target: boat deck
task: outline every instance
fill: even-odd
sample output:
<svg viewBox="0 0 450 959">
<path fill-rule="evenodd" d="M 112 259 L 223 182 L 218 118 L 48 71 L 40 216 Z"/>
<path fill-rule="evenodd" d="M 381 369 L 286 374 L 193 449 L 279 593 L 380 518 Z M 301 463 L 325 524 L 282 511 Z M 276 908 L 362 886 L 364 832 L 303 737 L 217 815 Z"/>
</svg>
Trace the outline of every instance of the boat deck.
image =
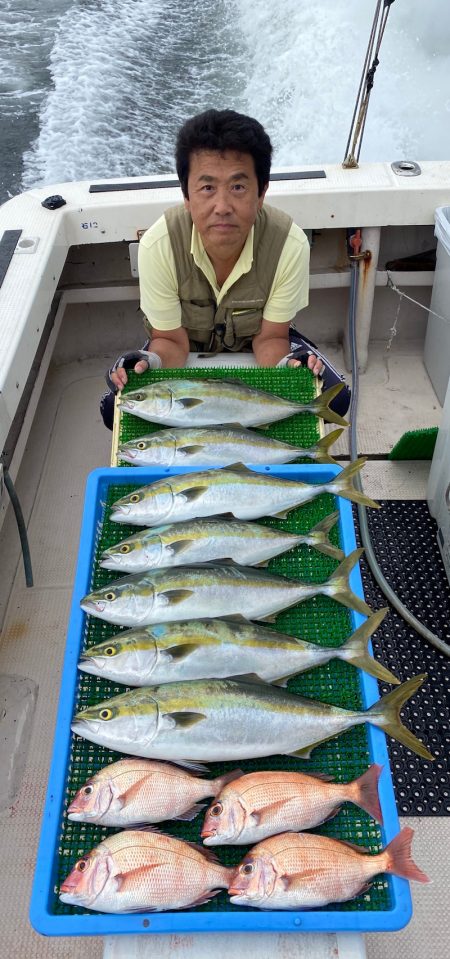
<svg viewBox="0 0 450 959">
<path fill-rule="evenodd" d="M 223 936 L 177 937 L 140 936 L 135 939 L 45 939 L 33 931 L 28 921 L 28 908 L 53 738 L 61 669 L 77 552 L 86 476 L 92 469 L 110 464 L 111 434 L 102 426 L 97 401 L 104 387 L 103 372 L 113 357 L 104 356 L 50 367 L 16 485 L 27 523 L 33 564 L 34 588 L 26 589 L 15 521 L 9 510 L 0 535 L 2 574 L 0 585 L 0 613 L 3 629 L 0 650 L 0 671 L 2 675 L 28 677 L 38 684 L 36 707 L 29 731 L 21 738 L 17 733 L 13 759 L 20 774 L 19 791 L 0 813 L 3 877 L 1 951 L 5 959 L 114 959 L 179 956 L 195 959 L 208 953 L 221 959 L 232 943 Z M 422 362 L 422 342 L 394 342 L 388 353 L 383 342 L 371 342 L 368 371 L 360 377 L 358 452 L 370 456 L 363 472 L 364 491 L 378 499 L 425 499 L 429 461 L 386 462 L 383 458 L 406 430 L 439 425 L 441 410 Z M 401 820 L 415 829 L 414 858 L 433 880 L 433 885 L 412 884 L 414 912 L 411 922 L 402 932 L 362 936 L 262 935 L 254 945 L 260 959 L 321 959 L 325 957 L 384 959 L 395 949 L 397 959 L 421 959 L 425 954 L 441 959 L 448 956 L 448 910 L 450 818 L 425 817 Z M 8 752 L 1 753 L 3 774 L 12 783 L 11 741 Z M 251 944 L 249 936 L 233 937 L 232 950 L 237 955 Z M 347 456 L 345 433 L 333 455 Z M 342 355 L 336 347 L 327 351 L 342 368 Z"/>
</svg>

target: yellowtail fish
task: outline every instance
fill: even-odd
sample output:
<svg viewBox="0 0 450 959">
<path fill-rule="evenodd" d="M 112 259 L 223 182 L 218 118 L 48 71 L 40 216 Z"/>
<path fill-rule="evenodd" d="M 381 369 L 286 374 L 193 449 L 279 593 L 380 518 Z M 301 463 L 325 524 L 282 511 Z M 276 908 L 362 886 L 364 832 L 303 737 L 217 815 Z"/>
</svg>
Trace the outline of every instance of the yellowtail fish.
<svg viewBox="0 0 450 959">
<path fill-rule="evenodd" d="M 168 429 L 137 437 L 118 446 L 118 458 L 137 466 L 160 466 L 167 467 L 200 465 L 205 466 L 228 466 L 238 462 L 265 465 L 285 464 L 299 458 L 308 458 L 319 463 L 337 463 L 328 453 L 328 449 L 342 433 L 342 429 L 336 430 L 320 439 L 313 445 L 307 448 L 297 447 L 244 428 L 223 426 L 212 428 L 188 428 Z"/>
<path fill-rule="evenodd" d="M 353 727 L 369 722 L 395 738 L 427 760 L 434 758 L 422 743 L 400 722 L 399 712 L 403 705 L 420 687 L 426 676 L 420 675 L 410 679 L 362 712 L 350 710 L 300 697 L 274 686 L 230 680 L 203 680 L 165 684 L 135 689 L 88 708 L 77 714 L 72 725 L 73 732 L 91 741 L 123 753 L 151 758 L 159 758 L 185 765 L 192 761 L 206 762 L 251 759 L 278 754 L 294 755 L 307 759 L 313 749 L 321 743 Z"/>
<path fill-rule="evenodd" d="M 431 881 L 411 859 L 412 829 L 405 826 L 381 853 L 371 855 L 345 842 L 318 835 L 286 832 L 267 839 L 255 846 L 246 856 L 238 868 L 228 892 L 233 903 L 263 909 L 308 909 L 321 907 L 333 902 L 344 902 L 354 898 L 369 889 L 372 880 L 377 874 L 388 873 L 425 883 Z"/>
<path fill-rule="evenodd" d="M 89 779 L 77 793 L 68 808 L 67 815 L 70 820 L 97 824 L 112 827 L 130 828 L 171 819 L 190 821 L 203 809 L 202 799 L 218 795 L 227 783 L 242 774 L 240 769 L 208 781 L 197 774 L 203 769 L 199 763 L 196 775 L 172 764 L 145 759 L 123 759 L 106 766 Z"/>
<path fill-rule="evenodd" d="M 340 514 L 336 511 L 323 519 L 308 534 L 296 534 L 250 522 L 219 519 L 188 520 L 142 531 L 108 548 L 101 555 L 100 566 L 117 572 L 132 573 L 144 572 L 153 568 L 170 567 L 230 559 L 241 565 L 264 565 L 272 558 L 301 544 L 311 545 L 323 553 L 337 559 L 343 559 L 344 552 L 329 541 L 328 534 L 337 521 Z"/>
<path fill-rule="evenodd" d="M 168 426 L 211 426 L 225 424 L 239 424 L 243 426 L 262 426 L 281 420 L 294 414 L 308 412 L 325 420 L 346 427 L 348 422 L 329 408 L 329 404 L 343 387 L 338 383 L 308 403 L 297 403 L 280 397 L 272 393 L 251 387 L 239 380 L 211 379 L 170 379 L 145 386 L 121 395 L 119 401 L 120 409 L 143 419 Z"/>
<path fill-rule="evenodd" d="M 222 866 L 214 856 L 204 850 L 175 838 L 150 831 L 125 830 L 111 835 L 79 860 L 61 886 L 59 898 L 62 902 L 106 913 L 153 912 L 182 909 L 207 902 L 223 888 L 228 888 L 233 870 Z"/>
<path fill-rule="evenodd" d="M 368 641 L 388 612 L 386 607 L 373 614 L 339 648 L 322 646 L 251 623 L 229 621 L 218 619 L 189 620 L 128 630 L 85 650 L 78 666 L 81 671 L 130 686 L 138 686 L 195 679 L 243 677 L 248 674 L 261 681 L 286 685 L 289 677 L 336 659 L 348 662 L 387 683 L 398 684 L 398 679 L 367 652 Z"/>
<path fill-rule="evenodd" d="M 158 569 L 144 573 L 128 575 L 86 595 L 79 604 L 86 613 L 111 623 L 130 627 L 202 617 L 237 617 L 241 619 L 273 621 L 279 611 L 319 595 L 327 596 L 365 615 L 370 615 L 371 608 L 350 589 L 348 576 L 365 550 L 359 549 L 348 555 L 324 583 L 311 583 L 288 579 L 259 568 L 234 565 L 217 565 L 209 564 Z"/>
<path fill-rule="evenodd" d="M 377 503 L 354 488 L 353 479 L 367 461 L 365 457 L 351 463 L 331 480 L 323 483 L 311 484 L 255 472 L 241 465 L 232 469 L 215 469 L 165 477 L 149 485 L 138 488 L 114 503 L 110 517 L 112 521 L 134 525 L 155 526 L 166 522 L 183 521 L 198 517 L 211 517 L 215 515 L 230 514 L 238 519 L 249 520 L 269 516 L 285 518 L 290 510 L 310 502 L 323 493 L 330 493 L 367 506 L 379 508 Z"/>
<path fill-rule="evenodd" d="M 201 833 L 205 845 L 231 844 L 235 845 L 252 844 L 270 836 L 284 832 L 311 829 L 334 817 L 339 811 L 344 802 L 351 802 L 363 809 L 381 823 L 382 817 L 378 794 L 378 781 L 383 768 L 374 763 L 365 773 L 351 782 L 343 784 L 327 781 L 331 777 L 317 773 L 308 775 L 292 771 L 260 771 L 244 775 L 231 785 L 227 785 L 216 797 L 206 814 Z"/>
</svg>

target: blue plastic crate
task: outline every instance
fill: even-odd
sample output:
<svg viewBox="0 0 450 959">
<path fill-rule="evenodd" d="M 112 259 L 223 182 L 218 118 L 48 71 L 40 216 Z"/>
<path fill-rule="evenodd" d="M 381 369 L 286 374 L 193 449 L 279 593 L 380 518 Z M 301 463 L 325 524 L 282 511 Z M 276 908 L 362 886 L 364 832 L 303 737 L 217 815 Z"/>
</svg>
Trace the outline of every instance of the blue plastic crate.
<svg viewBox="0 0 450 959">
<path fill-rule="evenodd" d="M 285 932 L 392 931 L 404 927 L 411 917 L 412 910 L 409 883 L 404 879 L 392 876 L 382 877 L 389 891 L 384 909 L 330 907 L 308 911 L 262 911 L 231 906 L 211 911 L 194 908 L 189 910 L 144 914 L 100 914 L 75 908 L 72 914 L 58 914 L 55 910 L 61 853 L 61 839 L 71 773 L 70 769 L 72 740 L 70 725 L 75 711 L 80 676 L 77 666 L 86 631 L 86 616 L 79 607 L 80 599 L 90 590 L 95 566 L 96 546 L 104 518 L 104 504 L 111 487 L 143 485 L 167 475 L 198 470 L 130 468 L 97 469 L 88 476 L 77 566 L 73 593 L 56 726 L 54 746 L 30 907 L 30 920 L 35 930 L 46 935 L 96 935 L 148 933 L 249 932 Z M 383 847 L 398 833 L 399 827 L 384 733 L 365 723 L 368 747 L 368 760 L 383 765 L 379 788 L 384 824 L 379 830 Z M 305 482 L 322 483 L 331 479 L 340 471 L 336 466 L 303 464 L 294 466 L 254 467 L 256 471 Z M 339 511 L 339 533 L 341 545 L 346 555 L 356 547 L 351 504 L 340 498 L 335 501 Z M 363 707 L 367 707 L 379 698 L 376 679 L 357 671 Z M 350 583 L 355 593 L 363 597 L 361 577 L 358 566 L 351 572 Z M 350 614 L 351 629 L 356 629 L 365 618 L 352 610 Z M 74 863 L 68 860 L 64 875 L 68 874 Z M 86 852 L 101 839 L 86 845 L 82 851 Z M 364 846 L 364 837 L 357 836 L 354 840 Z M 118 539 L 125 535 L 120 528 Z"/>
</svg>

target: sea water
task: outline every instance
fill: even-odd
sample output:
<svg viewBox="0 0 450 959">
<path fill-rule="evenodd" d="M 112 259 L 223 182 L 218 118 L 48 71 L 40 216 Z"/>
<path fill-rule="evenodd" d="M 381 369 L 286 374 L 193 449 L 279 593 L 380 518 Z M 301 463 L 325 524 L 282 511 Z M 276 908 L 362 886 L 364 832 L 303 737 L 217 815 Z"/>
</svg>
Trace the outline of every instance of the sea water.
<svg viewBox="0 0 450 959">
<path fill-rule="evenodd" d="M 0 201 L 34 185 L 55 184 L 69 180 L 144 175 L 174 171 L 173 152 L 176 130 L 186 117 L 209 107 L 236 109 L 257 117 L 268 130 L 274 145 L 275 166 L 298 166 L 342 161 L 372 21 L 377 0 L 207 0 L 0 0 Z M 371 99 L 360 160 L 450 159 L 450 5 L 447 0 L 395 0 L 391 7 Z"/>
</svg>

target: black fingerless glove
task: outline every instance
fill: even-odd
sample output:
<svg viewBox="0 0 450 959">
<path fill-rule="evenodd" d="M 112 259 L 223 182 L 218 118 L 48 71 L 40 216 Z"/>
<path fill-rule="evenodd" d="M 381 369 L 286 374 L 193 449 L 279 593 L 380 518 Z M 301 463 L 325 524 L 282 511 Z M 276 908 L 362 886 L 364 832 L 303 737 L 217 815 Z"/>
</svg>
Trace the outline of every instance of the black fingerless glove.
<svg viewBox="0 0 450 959">
<path fill-rule="evenodd" d="M 162 363 L 160 358 L 156 353 L 145 350 L 149 343 L 148 340 L 144 345 L 144 349 L 140 350 L 128 351 L 121 355 L 107 372 L 105 376 L 106 382 L 110 391 L 117 394 L 118 388 L 111 379 L 111 375 L 119 368 L 123 367 L 127 370 L 132 369 L 139 360 L 144 360 L 148 363 L 148 368 L 157 369 L 161 368 Z"/>
<path fill-rule="evenodd" d="M 344 376 L 333 366 L 325 355 L 317 348 L 315 344 L 302 334 L 290 329 L 290 342 L 291 352 L 276 365 L 279 367 L 285 367 L 290 359 L 296 359 L 300 361 L 302 365 L 307 365 L 308 359 L 310 355 L 315 355 L 321 360 L 324 368 L 321 374 L 323 391 L 339 383 L 343 384 L 342 389 L 330 403 L 330 408 L 344 417 L 349 407 L 351 399 L 351 392 L 348 386 L 346 385 Z"/>
</svg>

